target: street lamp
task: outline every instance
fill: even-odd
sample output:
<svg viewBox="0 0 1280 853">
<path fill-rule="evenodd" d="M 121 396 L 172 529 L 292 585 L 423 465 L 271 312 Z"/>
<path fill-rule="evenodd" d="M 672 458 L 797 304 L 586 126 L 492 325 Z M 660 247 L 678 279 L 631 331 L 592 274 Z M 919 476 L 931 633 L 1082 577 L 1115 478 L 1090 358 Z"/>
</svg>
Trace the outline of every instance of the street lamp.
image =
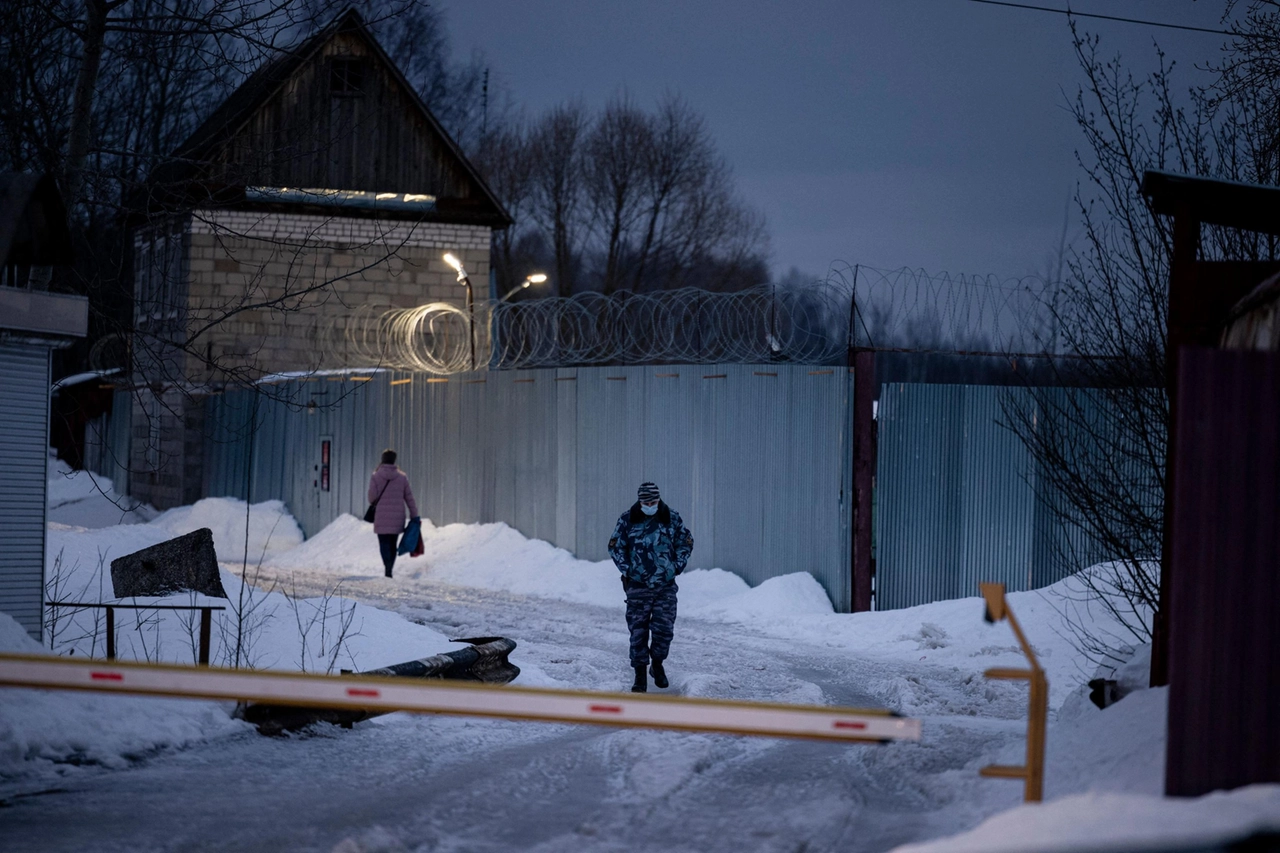
<svg viewBox="0 0 1280 853">
<path fill-rule="evenodd" d="M 457 274 L 457 281 L 462 283 L 466 288 L 466 304 L 469 326 L 470 365 L 472 370 L 476 370 L 474 322 L 473 296 L 472 285 L 460 260 L 451 253 L 445 253 L 443 259 Z"/>
<path fill-rule="evenodd" d="M 507 300 L 521 290 L 529 287 L 534 284 L 540 284 L 546 282 L 547 276 L 541 273 L 535 273 L 526 277 L 524 281 L 512 289 L 501 298 L 498 302 L 502 302 Z"/>
</svg>

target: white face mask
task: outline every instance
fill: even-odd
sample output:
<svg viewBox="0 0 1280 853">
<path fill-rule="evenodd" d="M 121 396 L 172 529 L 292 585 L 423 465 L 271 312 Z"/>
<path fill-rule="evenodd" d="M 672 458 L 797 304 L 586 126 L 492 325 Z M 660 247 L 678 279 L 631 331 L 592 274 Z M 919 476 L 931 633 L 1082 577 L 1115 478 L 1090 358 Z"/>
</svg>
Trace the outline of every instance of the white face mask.
<svg viewBox="0 0 1280 853">
<path fill-rule="evenodd" d="M 656 503 L 651 506 L 646 505 L 642 503 L 640 507 L 642 511 L 645 515 L 651 516 L 656 514 L 658 508 L 658 504 Z"/>
</svg>

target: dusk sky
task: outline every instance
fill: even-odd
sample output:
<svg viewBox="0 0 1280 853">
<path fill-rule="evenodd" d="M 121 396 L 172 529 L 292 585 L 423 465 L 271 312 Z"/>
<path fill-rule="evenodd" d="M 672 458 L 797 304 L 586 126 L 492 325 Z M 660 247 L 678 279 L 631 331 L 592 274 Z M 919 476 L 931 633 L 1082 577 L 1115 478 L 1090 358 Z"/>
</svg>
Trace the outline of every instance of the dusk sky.
<svg viewBox="0 0 1280 853">
<path fill-rule="evenodd" d="M 1068 203 L 1080 174 L 1073 153 L 1083 141 L 1067 108 L 1080 80 L 1065 16 L 954 0 L 832 0 L 791 4 L 738 0 L 688 2 L 613 0 L 443 0 L 456 57 L 482 50 L 494 76 L 532 114 L 574 96 L 595 107 L 624 89 L 649 107 L 667 90 L 681 94 L 706 117 L 717 142 L 735 169 L 741 191 L 767 218 L 772 241 L 771 264 L 778 274 L 794 267 L 820 274 L 833 262 L 1011 276 L 1044 271 L 1058 244 Z M 1081 26 L 1102 35 L 1104 52 L 1120 52 L 1143 73 L 1153 65 L 1155 39 L 1182 67 L 1181 82 L 1197 79 L 1192 66 L 1218 53 L 1221 36 L 1081 18 Z M 1186 0 L 1097 0 L 1072 3 L 1074 10 L 1218 27 L 1221 4 Z M 1066 7 L 1066 0 L 1040 0 L 1035 4 Z"/>
</svg>

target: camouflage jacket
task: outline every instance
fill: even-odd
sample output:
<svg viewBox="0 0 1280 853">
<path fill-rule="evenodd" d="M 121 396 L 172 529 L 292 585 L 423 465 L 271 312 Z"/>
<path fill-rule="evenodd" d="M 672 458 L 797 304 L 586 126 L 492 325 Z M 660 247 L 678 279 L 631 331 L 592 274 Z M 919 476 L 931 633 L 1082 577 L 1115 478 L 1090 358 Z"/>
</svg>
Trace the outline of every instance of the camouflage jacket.
<svg viewBox="0 0 1280 853">
<path fill-rule="evenodd" d="M 609 553 L 622 574 L 631 582 L 650 587 L 659 587 L 668 583 L 685 569 L 694 544 L 693 535 L 684 525 L 680 516 L 663 502 L 659 502 L 658 511 L 652 516 L 644 515 L 638 502 L 619 518 L 609 544 Z"/>
</svg>

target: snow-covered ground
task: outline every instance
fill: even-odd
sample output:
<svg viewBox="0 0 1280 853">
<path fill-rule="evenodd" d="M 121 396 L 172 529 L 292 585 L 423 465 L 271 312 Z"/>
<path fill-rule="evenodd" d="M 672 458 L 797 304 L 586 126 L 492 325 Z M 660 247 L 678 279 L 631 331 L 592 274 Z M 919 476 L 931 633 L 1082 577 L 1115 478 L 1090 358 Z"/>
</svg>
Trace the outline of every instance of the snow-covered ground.
<svg viewBox="0 0 1280 853">
<path fill-rule="evenodd" d="M 886 850 L 916 842 L 916 851 L 1134 849 L 1150 841 L 1207 843 L 1258 829 L 1280 829 L 1280 787 L 1264 786 L 1181 804 L 1161 799 L 1166 691 L 1145 689 L 1144 648 L 1118 676 L 1130 694 L 1103 712 L 1088 702 L 1081 685 L 1093 672 L 1076 651 L 1052 592 L 1009 596 L 1052 681 L 1045 805 L 1022 807 L 1019 783 L 977 777 L 983 764 L 1022 762 L 1026 687 L 982 678 L 983 669 L 1023 662 L 1007 626 L 984 624 L 978 598 L 881 613 L 836 615 L 818 584 L 805 573 L 780 577 L 752 589 L 730 572 L 694 569 L 680 578 L 680 613 L 669 668 L 673 691 L 686 695 L 888 708 L 923 719 L 923 742 L 862 746 L 394 714 L 342 730 L 325 727 L 286 739 L 263 739 L 219 703 L 5 690 L 0 695 L 0 834 L 6 850 L 119 849 L 488 850 Z M 256 666 L 314 670 L 365 669 L 454 648 L 447 637 L 502 634 L 518 640 L 519 683 L 617 691 L 629 684 L 621 587 L 612 564 L 585 562 L 501 524 L 424 526 L 425 556 L 399 559 L 395 580 L 384 579 L 371 526 L 346 515 L 305 543 L 284 506 L 216 499 L 108 528 L 50 523 L 49 570 L 67 599 L 108 600 L 110 559 L 198 527 L 212 528 L 230 601 L 215 633 L 214 661 L 231 662 L 239 634 L 241 658 Z M 144 616 L 119 627 L 122 656 L 191 660 L 191 632 L 176 616 Z M 62 616 L 52 644 L 58 653 L 101 654 L 100 626 L 82 613 Z M 0 650 L 32 651 L 36 644 L 0 614 Z M 60 472 L 50 502 L 82 484 Z M 1100 630 L 1112 627 L 1099 611 L 1088 616 Z"/>
<path fill-rule="evenodd" d="M 72 524 L 89 528 L 98 528 L 122 524 L 134 524 L 150 520 L 158 514 L 155 509 L 130 498 L 119 495 L 110 479 L 87 471 L 73 471 L 68 464 L 51 454 L 48 460 L 48 483 L 47 512 L 49 522 Z"/>
</svg>

